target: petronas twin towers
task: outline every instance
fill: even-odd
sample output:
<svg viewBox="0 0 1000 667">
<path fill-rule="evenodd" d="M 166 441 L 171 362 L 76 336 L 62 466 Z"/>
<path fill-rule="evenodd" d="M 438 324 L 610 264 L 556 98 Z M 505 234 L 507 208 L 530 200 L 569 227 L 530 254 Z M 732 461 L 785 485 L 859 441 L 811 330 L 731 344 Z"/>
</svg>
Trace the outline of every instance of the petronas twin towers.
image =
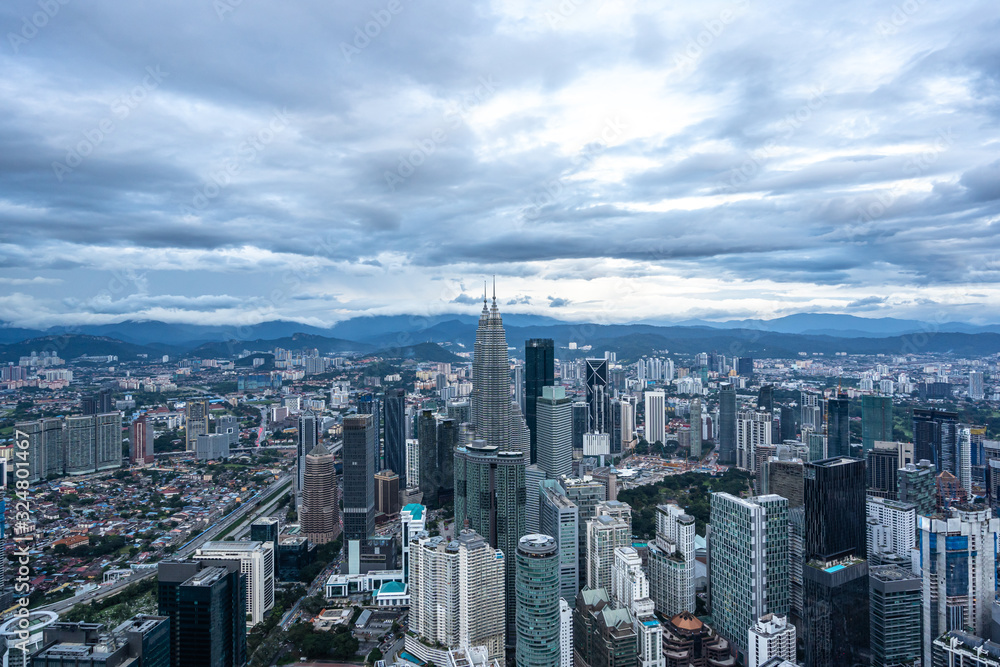
<svg viewBox="0 0 1000 667">
<path fill-rule="evenodd" d="M 490 307 L 484 293 L 484 304 L 478 326 L 474 350 L 473 371 L 473 388 L 471 396 L 472 421 L 475 426 L 475 437 L 486 441 L 487 445 L 496 446 L 499 451 L 522 451 L 527 458 L 530 446 L 530 438 L 526 423 L 518 405 L 512 401 L 509 363 L 507 343 L 501 316 L 498 309 L 494 288 L 494 293 Z"/>
</svg>

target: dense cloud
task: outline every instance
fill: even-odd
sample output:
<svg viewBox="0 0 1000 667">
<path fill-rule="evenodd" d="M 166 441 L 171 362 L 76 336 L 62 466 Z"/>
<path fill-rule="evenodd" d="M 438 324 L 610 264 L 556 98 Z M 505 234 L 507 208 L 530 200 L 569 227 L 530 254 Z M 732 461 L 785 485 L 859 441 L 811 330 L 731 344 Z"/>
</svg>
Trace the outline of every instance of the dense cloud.
<svg viewBox="0 0 1000 667">
<path fill-rule="evenodd" d="M 834 4 L 737 0 L 674 4 L 619 0 L 468 0 L 259 3 L 220 0 L 153 3 L 9 1 L 0 6 L 0 276 L 0 319 L 28 325 L 148 318 L 210 323 L 280 318 L 320 324 L 369 313 L 476 312 L 480 277 L 495 274 L 507 310 L 611 321 L 778 315 L 809 310 L 993 322 L 999 301 L 996 222 L 1000 209 L 1000 4 L 990 2 L 898 4 L 853 0 Z"/>
</svg>

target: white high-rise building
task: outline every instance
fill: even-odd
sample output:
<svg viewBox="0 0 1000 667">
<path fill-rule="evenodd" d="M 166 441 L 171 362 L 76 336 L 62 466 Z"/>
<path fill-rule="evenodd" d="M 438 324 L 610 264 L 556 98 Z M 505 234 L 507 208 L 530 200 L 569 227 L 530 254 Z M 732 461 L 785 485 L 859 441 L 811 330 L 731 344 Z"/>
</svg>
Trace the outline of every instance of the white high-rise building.
<svg viewBox="0 0 1000 667">
<path fill-rule="evenodd" d="M 737 467 L 754 472 L 756 472 L 756 450 L 758 446 L 772 446 L 772 421 L 770 413 L 758 411 L 744 411 L 739 414 L 737 421 Z"/>
<path fill-rule="evenodd" d="M 407 486 L 415 488 L 419 485 L 419 440 L 411 438 L 405 440 L 406 458 L 406 478 Z M 408 417 L 407 422 L 411 421 Z"/>
<path fill-rule="evenodd" d="M 817 432 L 821 432 L 823 427 L 822 413 L 822 409 L 819 402 L 819 395 L 805 392 L 800 392 L 800 398 L 801 424 L 803 428 L 808 427 L 812 430 Z"/>
<path fill-rule="evenodd" d="M 790 661 L 794 661 L 796 657 L 796 627 L 787 621 L 787 617 L 774 614 L 767 614 L 759 619 L 755 625 L 748 630 L 748 652 L 747 667 L 761 667 L 771 659 L 782 659 Z"/>
<path fill-rule="evenodd" d="M 958 468 L 958 475 L 959 481 L 965 492 L 967 497 L 972 498 L 971 453 L 971 431 L 968 427 L 963 427 L 958 430 L 957 446 Z"/>
<path fill-rule="evenodd" d="M 922 570 L 923 644 L 924 666 L 931 667 L 932 642 L 949 630 L 968 628 L 979 637 L 990 636 L 991 610 L 996 588 L 996 543 L 1000 527 L 1000 521 L 986 505 L 964 505 L 953 509 L 948 518 L 918 516 L 920 557 L 919 563 Z"/>
<path fill-rule="evenodd" d="M 409 630 L 405 639 L 406 650 L 419 658 L 444 665 L 445 659 L 442 650 L 475 646 L 486 646 L 490 657 L 504 663 L 505 629 L 504 553 L 490 546 L 485 539 L 472 530 L 463 530 L 456 539 L 449 541 L 439 536 L 431 538 L 421 536 L 410 544 L 409 581 L 411 596 Z"/>
<path fill-rule="evenodd" d="M 195 551 L 194 558 L 198 560 L 221 560 L 240 561 L 241 571 L 246 577 L 246 611 L 250 619 L 247 623 L 254 625 L 263 621 L 265 613 L 274 607 L 275 577 L 275 546 L 273 542 L 241 542 L 209 541 Z"/>
<path fill-rule="evenodd" d="M 595 516 L 609 516 L 620 520 L 626 523 L 629 534 L 631 536 L 632 525 L 631 506 L 626 503 L 615 500 L 601 501 L 594 507 Z"/>
<path fill-rule="evenodd" d="M 613 569 L 611 591 L 611 602 L 615 607 L 628 609 L 632 614 L 634 630 L 636 634 L 639 663 L 639 667 L 663 667 L 665 663 L 662 650 L 663 628 L 654 615 L 654 603 L 650 596 L 649 581 L 642 568 L 642 562 L 636 550 L 631 547 L 620 547 L 615 550 L 615 562 Z"/>
<path fill-rule="evenodd" d="M 560 598 L 560 667 L 573 667 L 573 609 L 565 598 Z"/>
<path fill-rule="evenodd" d="M 984 379 L 983 373 L 979 371 L 971 371 L 969 375 L 969 397 L 973 400 L 982 400 L 985 394 Z"/>
<path fill-rule="evenodd" d="M 403 507 L 400 514 L 402 549 L 402 566 L 404 578 L 404 583 L 408 583 L 410 566 L 410 545 L 426 527 L 426 508 L 420 504 L 412 503 Z"/>
<path fill-rule="evenodd" d="M 657 442 L 666 443 L 666 425 L 665 418 L 666 414 L 665 393 L 662 391 L 647 391 L 645 394 L 645 440 L 651 444 Z"/>
<path fill-rule="evenodd" d="M 869 560 L 881 560 L 881 555 L 892 554 L 903 559 L 910 559 L 913 547 L 916 542 L 916 508 L 914 504 L 867 495 L 867 543 Z"/>
<path fill-rule="evenodd" d="M 649 582 L 642 568 L 642 561 L 635 549 L 629 546 L 616 548 L 614 554 L 615 559 L 613 569 L 610 595 L 616 608 L 627 608 L 631 611 L 634 601 L 649 598 Z"/>
<path fill-rule="evenodd" d="M 694 612 L 696 603 L 695 596 L 695 520 L 678 505 L 658 505 L 656 513 L 657 524 L 655 541 L 649 547 L 650 594 L 659 613 L 668 618 L 684 611 Z"/>
<path fill-rule="evenodd" d="M 626 451 L 635 436 L 635 427 L 636 399 L 632 396 L 623 396 L 620 401 L 621 407 L 621 433 L 622 451 Z"/>
<path fill-rule="evenodd" d="M 608 515 L 600 515 L 595 517 L 587 522 L 587 569 L 586 576 L 587 586 L 591 588 L 604 588 L 610 592 L 615 550 L 619 547 L 630 546 L 631 541 L 629 528 L 626 522 Z"/>
<path fill-rule="evenodd" d="M 638 667 L 665 667 L 665 658 L 663 650 L 663 627 L 654 614 L 654 604 L 650 598 L 641 598 L 634 601 L 630 609 L 632 613 L 633 627 L 637 640 Z"/>
</svg>

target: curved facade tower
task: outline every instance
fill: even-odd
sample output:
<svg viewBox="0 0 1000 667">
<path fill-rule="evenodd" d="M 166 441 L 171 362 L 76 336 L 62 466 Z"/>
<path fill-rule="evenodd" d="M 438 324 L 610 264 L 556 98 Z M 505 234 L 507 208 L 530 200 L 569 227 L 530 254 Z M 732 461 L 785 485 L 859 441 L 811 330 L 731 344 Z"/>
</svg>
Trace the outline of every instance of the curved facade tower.
<svg viewBox="0 0 1000 667">
<path fill-rule="evenodd" d="M 510 370 L 505 331 L 494 294 L 490 308 L 485 297 L 476 336 L 473 365 L 473 388 L 471 396 L 472 420 L 476 427 L 476 436 L 502 451 L 511 451 L 511 413 Z"/>
<path fill-rule="evenodd" d="M 516 551 L 516 662 L 519 667 L 560 667 L 560 603 L 559 550 L 556 540 L 551 536 L 540 534 L 531 534 L 520 538 Z"/>
</svg>

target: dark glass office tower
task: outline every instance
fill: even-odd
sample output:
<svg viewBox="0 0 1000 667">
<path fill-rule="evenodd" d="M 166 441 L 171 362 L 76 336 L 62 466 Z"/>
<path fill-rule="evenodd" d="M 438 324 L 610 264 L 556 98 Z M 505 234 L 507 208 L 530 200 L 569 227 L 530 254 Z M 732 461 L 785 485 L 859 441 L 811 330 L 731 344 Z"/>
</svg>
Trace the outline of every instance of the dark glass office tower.
<svg viewBox="0 0 1000 667">
<path fill-rule="evenodd" d="M 762 385 L 758 394 L 758 409 L 763 410 L 773 415 L 774 411 L 774 385 Z"/>
<path fill-rule="evenodd" d="M 453 470 L 455 450 L 459 442 L 459 424 L 454 419 L 442 418 L 437 421 L 437 466 L 439 473 L 439 482 L 437 494 L 439 502 L 444 503 L 450 501 L 453 497 L 454 481 Z"/>
<path fill-rule="evenodd" d="M 861 559 L 850 559 L 841 563 L 833 564 L 811 561 L 803 567 L 804 618 L 802 635 L 805 642 L 805 664 L 811 667 L 846 667 L 870 664 L 869 588 L 868 561 Z"/>
<path fill-rule="evenodd" d="M 380 441 L 381 429 L 382 395 L 371 392 L 362 392 L 357 395 L 357 414 L 373 415 L 373 423 L 375 430 L 376 452 L 377 456 L 381 457 Z M 381 469 L 381 460 L 376 461 L 376 470 Z"/>
<path fill-rule="evenodd" d="M 423 409 L 417 419 L 417 432 L 420 478 L 418 486 L 423 495 L 422 502 L 427 505 L 436 506 L 437 502 L 438 476 L 439 478 L 437 443 L 437 420 L 433 410 Z"/>
<path fill-rule="evenodd" d="M 589 426 L 589 405 L 585 402 L 578 401 L 573 403 L 573 423 L 572 427 L 573 435 L 573 449 L 582 456 L 583 442 L 583 435 L 588 432 Z"/>
<path fill-rule="evenodd" d="M 933 409 L 914 408 L 913 415 L 914 457 L 917 461 L 925 459 L 934 463 L 939 473 L 946 471 L 958 476 L 957 462 L 958 416 L 956 412 Z"/>
<path fill-rule="evenodd" d="M 400 388 L 393 388 L 386 391 L 384 402 L 384 433 L 385 467 L 396 473 L 399 479 L 399 488 L 404 490 L 407 486 L 406 471 L 406 426 L 405 422 L 406 414 L 405 390 Z"/>
<path fill-rule="evenodd" d="M 279 541 L 279 520 L 271 517 L 263 517 L 252 522 L 250 529 L 250 537 L 251 541 L 267 542 L 273 542 L 275 551 L 277 549 Z"/>
<path fill-rule="evenodd" d="M 730 383 L 721 383 L 720 387 L 719 398 L 720 405 L 719 410 L 719 464 L 736 464 L 736 440 L 737 436 L 736 415 L 736 398 L 735 387 Z"/>
<path fill-rule="evenodd" d="M 846 457 L 834 457 L 805 464 L 804 474 L 805 548 L 806 555 L 803 571 L 803 614 L 806 664 L 815 667 L 841 667 L 846 665 L 869 664 L 869 591 L 866 530 L 866 473 L 864 460 Z"/>
<path fill-rule="evenodd" d="M 832 457 L 823 460 L 806 463 L 804 473 L 804 504 L 806 516 L 806 552 L 809 557 L 830 561 L 846 556 L 855 555 L 864 558 L 867 553 L 866 516 L 866 469 L 864 460 L 845 457 Z"/>
<path fill-rule="evenodd" d="M 459 440 L 459 431 L 457 422 L 453 419 L 441 417 L 430 410 L 423 410 L 418 418 L 418 438 L 420 479 L 419 487 L 423 495 L 423 504 L 435 509 L 439 503 L 446 502 L 451 498 L 454 486 L 453 473 L 453 464 L 455 449 Z"/>
<path fill-rule="evenodd" d="M 377 432 L 373 415 L 361 414 L 346 416 L 343 421 L 343 481 L 344 533 L 346 540 L 364 540 L 374 534 L 375 520 L 375 500 L 374 477 L 376 470 L 377 446 Z"/>
<path fill-rule="evenodd" d="M 864 395 L 862 399 L 862 439 L 863 449 L 867 451 L 872 449 L 875 441 L 893 441 L 893 420 L 892 397 L 886 396 Z"/>
<path fill-rule="evenodd" d="M 900 467 L 899 452 L 894 442 L 891 447 L 877 447 L 865 452 L 867 465 L 868 487 L 867 493 L 873 496 L 891 499 L 896 499 L 898 495 L 898 482 L 897 478 Z"/>
<path fill-rule="evenodd" d="M 753 376 L 753 365 L 754 361 L 752 357 L 739 357 L 737 364 L 737 374 L 740 376 L 749 378 Z"/>
<path fill-rule="evenodd" d="M 317 419 L 315 414 L 308 412 L 298 416 L 298 435 L 296 464 L 297 468 L 296 487 L 297 494 L 300 499 L 303 486 L 305 467 L 305 456 L 314 449 L 319 441 Z"/>
<path fill-rule="evenodd" d="M 536 416 L 535 399 L 542 395 L 542 387 L 555 385 L 554 370 L 554 341 L 550 339 L 530 339 L 525 341 L 525 417 L 530 433 L 530 463 L 536 463 L 537 449 Z"/>
<path fill-rule="evenodd" d="M 838 398 L 829 399 L 827 403 L 828 407 L 828 421 L 827 425 L 828 445 L 828 457 L 846 457 L 850 455 L 849 408 L 849 400 L 846 395 L 840 394 Z"/>
<path fill-rule="evenodd" d="M 796 419 L 796 411 L 790 407 L 786 406 L 780 406 L 780 436 L 782 441 L 789 440 L 795 440 L 798 430 Z"/>
<path fill-rule="evenodd" d="M 158 566 L 158 601 L 159 615 L 170 617 L 170 663 L 172 667 L 243 667 L 247 663 L 246 646 L 246 576 L 242 574 L 239 561 L 212 561 L 211 564 L 195 561 L 161 561 Z"/>
<path fill-rule="evenodd" d="M 894 565 L 872 567 L 869 572 L 870 592 L 870 610 L 872 667 L 891 667 L 908 664 L 918 664 L 922 650 L 921 644 L 922 578 L 911 571 Z"/>
<path fill-rule="evenodd" d="M 611 389 L 609 385 L 609 376 L 608 361 L 604 359 L 586 359 L 585 363 L 586 369 L 586 396 L 589 409 L 589 428 L 591 432 L 610 433 L 610 409 Z"/>
</svg>

